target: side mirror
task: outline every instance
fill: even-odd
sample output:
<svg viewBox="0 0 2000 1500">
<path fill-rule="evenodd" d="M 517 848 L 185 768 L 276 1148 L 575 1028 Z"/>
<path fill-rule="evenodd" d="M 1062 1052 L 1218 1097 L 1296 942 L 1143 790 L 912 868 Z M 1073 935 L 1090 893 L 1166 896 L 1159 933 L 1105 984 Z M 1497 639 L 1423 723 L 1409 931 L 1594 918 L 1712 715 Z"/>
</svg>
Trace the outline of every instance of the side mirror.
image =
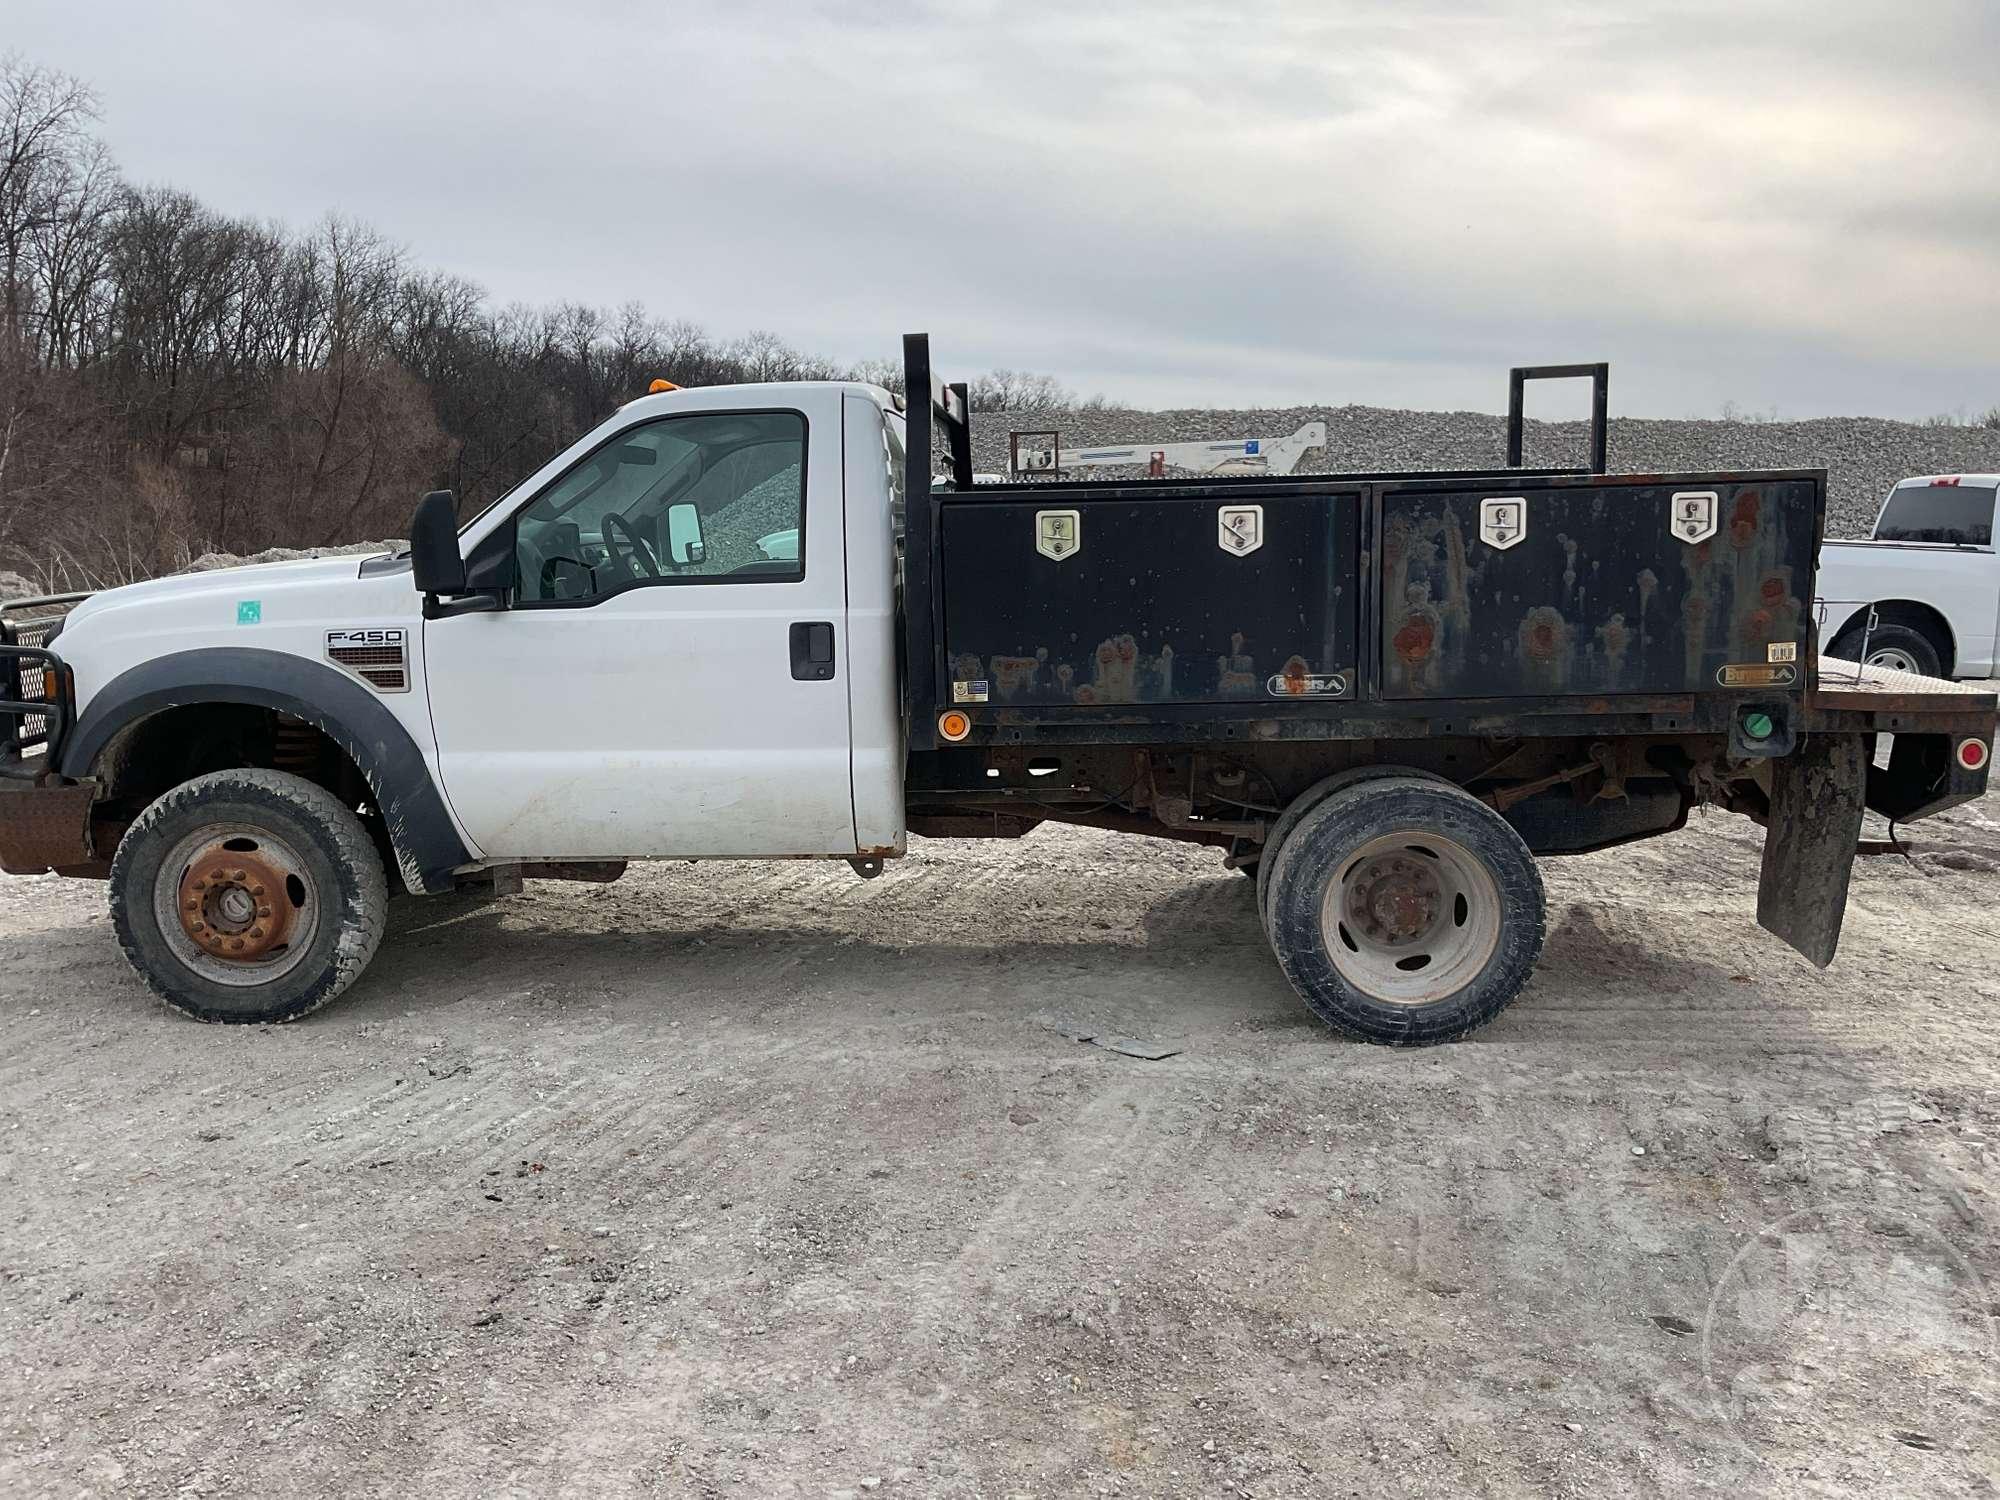
<svg viewBox="0 0 2000 1500">
<path fill-rule="evenodd" d="M 707 558 L 699 509 L 692 502 L 681 502 L 670 506 L 666 512 L 669 561 L 678 566 L 700 565 Z"/>
<path fill-rule="evenodd" d="M 411 525 L 412 570 L 416 589 L 429 595 L 457 595 L 466 592 L 465 563 L 459 547 L 454 498 L 450 490 L 428 492 L 418 503 Z"/>
<path fill-rule="evenodd" d="M 438 619 L 458 614 L 499 610 L 503 604 L 499 590 L 472 591 L 468 586 L 466 564 L 459 546 L 454 498 L 451 491 L 436 491 L 426 494 L 416 507 L 411 526 L 412 575 L 416 588 L 423 594 L 423 614 L 426 619 Z M 448 596 L 453 602 L 440 602 Z"/>
</svg>

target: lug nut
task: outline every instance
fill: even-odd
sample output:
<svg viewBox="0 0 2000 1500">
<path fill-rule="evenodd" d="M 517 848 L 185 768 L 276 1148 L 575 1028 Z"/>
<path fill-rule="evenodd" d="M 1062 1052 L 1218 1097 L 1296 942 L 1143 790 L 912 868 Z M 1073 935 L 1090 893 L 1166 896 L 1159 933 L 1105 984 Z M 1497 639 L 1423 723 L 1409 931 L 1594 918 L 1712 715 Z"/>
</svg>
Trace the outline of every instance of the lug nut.
<svg viewBox="0 0 2000 1500">
<path fill-rule="evenodd" d="M 250 894 L 254 897 L 262 897 L 265 893 L 265 888 L 261 885 L 255 885 L 250 890 Z"/>
</svg>

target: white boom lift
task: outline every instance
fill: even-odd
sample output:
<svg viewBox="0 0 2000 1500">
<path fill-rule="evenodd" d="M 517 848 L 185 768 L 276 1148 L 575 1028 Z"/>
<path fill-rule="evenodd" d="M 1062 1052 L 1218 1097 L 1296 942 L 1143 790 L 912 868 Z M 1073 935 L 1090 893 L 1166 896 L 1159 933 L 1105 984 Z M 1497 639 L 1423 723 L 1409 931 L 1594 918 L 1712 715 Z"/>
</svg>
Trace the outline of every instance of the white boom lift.
<svg viewBox="0 0 2000 1500">
<path fill-rule="evenodd" d="M 1307 452 L 1326 445 L 1325 423 L 1316 420 L 1283 437 L 1164 443 L 1112 444 L 1073 448 L 1034 445 L 1024 439 L 1057 437 L 1052 433 L 1016 433 L 1010 445 L 1012 468 L 1017 475 L 1101 468 L 1145 466 L 1155 478 L 1173 469 L 1204 475 L 1256 474 L 1289 475 Z"/>
</svg>

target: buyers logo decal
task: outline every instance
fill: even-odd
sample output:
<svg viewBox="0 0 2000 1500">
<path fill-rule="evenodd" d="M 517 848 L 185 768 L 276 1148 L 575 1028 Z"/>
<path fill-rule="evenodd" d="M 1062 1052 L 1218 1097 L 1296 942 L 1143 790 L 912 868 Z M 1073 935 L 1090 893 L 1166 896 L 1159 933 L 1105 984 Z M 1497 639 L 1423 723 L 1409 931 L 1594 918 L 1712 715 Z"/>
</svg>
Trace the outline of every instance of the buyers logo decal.
<svg viewBox="0 0 2000 1500">
<path fill-rule="evenodd" d="M 1727 687 L 1775 687 L 1790 686 L 1798 682 L 1798 667 L 1794 664 L 1730 664 L 1717 669 L 1718 684 Z"/>
<path fill-rule="evenodd" d="M 236 621 L 238 625 L 255 625 L 261 623 L 261 600 L 245 600 L 237 602 Z"/>
<path fill-rule="evenodd" d="M 1347 679 L 1344 673 L 1312 673 L 1302 658 L 1295 656 L 1287 661 L 1283 669 L 1266 680 L 1266 691 L 1270 696 L 1284 698 L 1340 696 L 1347 692 Z"/>
</svg>

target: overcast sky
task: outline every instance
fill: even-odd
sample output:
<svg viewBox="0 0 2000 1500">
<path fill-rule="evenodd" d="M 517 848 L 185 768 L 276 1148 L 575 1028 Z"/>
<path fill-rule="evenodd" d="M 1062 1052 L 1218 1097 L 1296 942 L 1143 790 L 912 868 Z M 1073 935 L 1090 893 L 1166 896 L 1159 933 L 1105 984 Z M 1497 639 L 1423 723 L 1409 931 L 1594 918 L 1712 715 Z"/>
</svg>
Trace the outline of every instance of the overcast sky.
<svg viewBox="0 0 2000 1500">
<path fill-rule="evenodd" d="M 841 360 L 895 353 L 900 332 L 928 328 L 945 372 L 1016 366 L 1148 406 L 1319 402 L 1500 409 L 1510 363 L 1612 360 L 1614 413 L 1712 417 L 1727 403 L 1793 417 L 1849 412 L 1908 417 L 2000 405 L 2000 0 L 1001 0 L 665 0 L 651 5 L 140 0 L 4 0 L 0 45 L 94 83 L 104 103 L 103 133 L 131 179 L 184 186 L 222 209 L 308 224 L 331 208 L 370 221 L 425 262 L 472 276 L 501 300 L 640 301 L 728 337 L 758 326 Z M 1582 391 L 1532 398 L 1539 413 L 1581 410 Z"/>
</svg>

